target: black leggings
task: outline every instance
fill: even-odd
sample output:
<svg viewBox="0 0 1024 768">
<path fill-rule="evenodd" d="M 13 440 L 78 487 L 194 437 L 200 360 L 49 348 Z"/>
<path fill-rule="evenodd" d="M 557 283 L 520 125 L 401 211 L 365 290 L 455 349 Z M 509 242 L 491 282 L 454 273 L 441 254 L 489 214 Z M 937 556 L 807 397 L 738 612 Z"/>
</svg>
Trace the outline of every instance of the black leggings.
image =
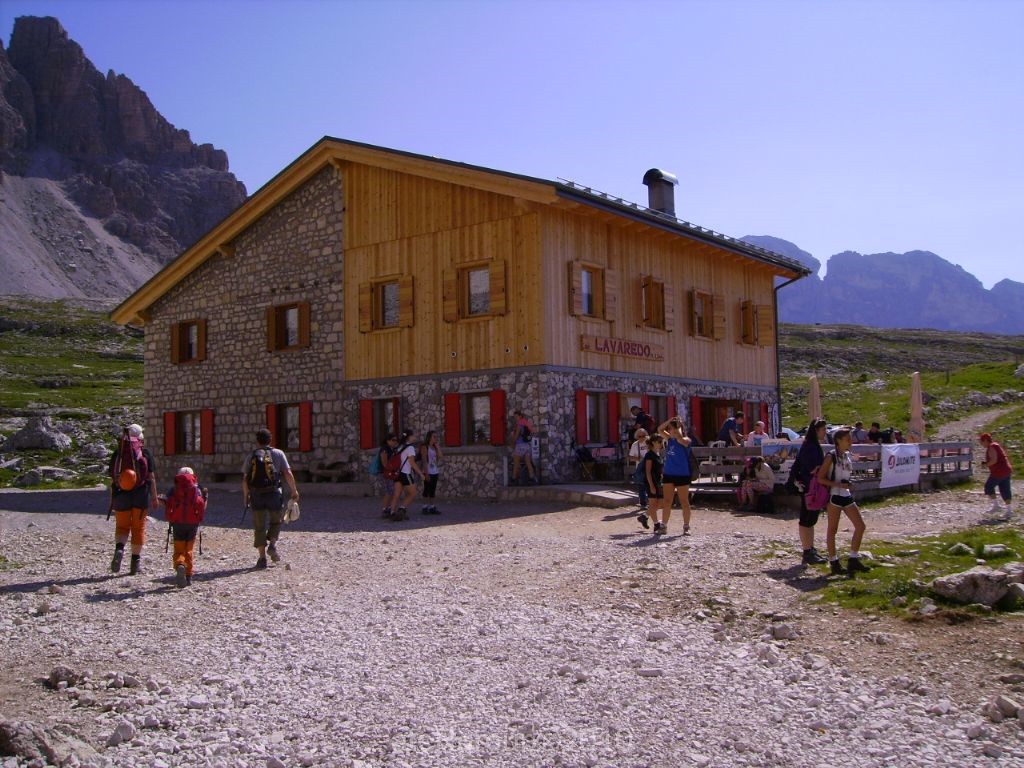
<svg viewBox="0 0 1024 768">
<path fill-rule="evenodd" d="M 424 481 L 423 494 L 422 493 L 423 498 L 435 498 L 437 484 L 439 478 L 439 474 L 429 474 Z"/>
</svg>

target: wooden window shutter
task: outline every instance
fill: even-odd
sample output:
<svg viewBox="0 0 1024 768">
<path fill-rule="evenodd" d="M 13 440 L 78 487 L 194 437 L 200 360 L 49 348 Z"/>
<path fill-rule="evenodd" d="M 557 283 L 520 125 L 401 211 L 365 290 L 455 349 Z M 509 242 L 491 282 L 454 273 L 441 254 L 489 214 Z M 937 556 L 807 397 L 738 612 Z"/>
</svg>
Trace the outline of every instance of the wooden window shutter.
<svg viewBox="0 0 1024 768">
<path fill-rule="evenodd" d="M 604 318 L 607 320 L 615 320 L 617 315 L 618 307 L 618 298 L 620 287 L 619 272 L 611 270 L 605 270 L 603 275 L 604 289 Z"/>
<path fill-rule="evenodd" d="M 170 327 L 170 357 L 172 364 L 177 364 L 181 362 L 181 327 L 180 323 L 173 323 Z"/>
<path fill-rule="evenodd" d="M 576 443 L 580 445 L 585 444 L 588 439 L 587 398 L 587 392 L 583 390 L 577 390 L 574 397 L 575 403 L 575 435 Z"/>
<path fill-rule="evenodd" d="M 698 332 L 698 326 L 696 293 L 696 289 L 692 289 L 687 292 L 688 296 L 688 304 L 690 320 L 690 325 L 689 332 L 691 336 L 696 336 Z"/>
<path fill-rule="evenodd" d="M 373 330 L 373 285 L 367 282 L 359 285 L 358 300 L 358 330 L 364 334 Z"/>
<path fill-rule="evenodd" d="M 461 395 L 457 393 L 445 393 L 443 397 L 444 418 L 444 446 L 453 447 L 462 445 L 461 426 Z"/>
<path fill-rule="evenodd" d="M 715 294 L 712 300 L 713 324 L 713 338 L 717 340 L 724 339 L 726 334 L 726 307 L 723 295 Z"/>
<path fill-rule="evenodd" d="M 620 398 L 620 393 L 616 391 L 608 392 L 607 399 L 608 433 L 608 441 L 615 444 L 619 438 Z"/>
<path fill-rule="evenodd" d="M 215 413 L 213 409 L 202 409 L 200 416 L 200 452 L 205 455 L 211 455 L 215 453 Z"/>
<path fill-rule="evenodd" d="M 582 272 L 583 270 L 580 262 L 573 261 L 568 263 L 569 273 L 569 307 L 570 315 L 579 316 L 583 314 Z"/>
<path fill-rule="evenodd" d="M 641 326 L 647 326 L 650 322 L 651 304 L 650 300 L 651 280 L 650 276 L 642 276 L 640 282 L 640 292 L 638 305 L 640 312 L 640 322 Z"/>
<path fill-rule="evenodd" d="M 690 411 L 689 418 L 693 433 L 699 437 L 701 436 L 702 432 L 701 398 L 693 395 L 690 399 Z"/>
<path fill-rule="evenodd" d="M 504 259 L 496 259 L 490 262 L 489 267 L 490 311 L 491 315 L 503 315 L 507 313 L 506 266 Z"/>
<path fill-rule="evenodd" d="M 375 437 L 373 433 L 373 401 L 368 399 L 361 399 L 358 404 L 360 436 L 360 449 L 373 449 L 376 445 Z"/>
<path fill-rule="evenodd" d="M 459 318 L 458 275 L 457 269 L 451 268 L 442 270 L 442 304 L 443 320 L 446 322 L 456 322 Z"/>
<path fill-rule="evenodd" d="M 502 389 L 495 389 L 490 391 L 490 418 L 491 430 L 490 441 L 493 446 L 500 446 L 504 445 L 506 437 L 506 392 Z"/>
<path fill-rule="evenodd" d="M 395 396 L 392 400 L 392 412 L 393 416 L 392 425 L 392 430 L 396 435 L 400 434 L 402 422 L 401 415 L 401 399 Z"/>
<path fill-rule="evenodd" d="M 753 303 L 748 300 L 744 300 L 740 302 L 740 332 L 738 341 L 744 344 L 754 344 L 756 339 L 755 335 L 756 331 L 753 314 L 754 310 Z"/>
<path fill-rule="evenodd" d="M 313 450 L 313 421 L 312 414 L 313 410 L 311 401 L 304 401 L 299 403 L 299 451 L 306 452 Z"/>
<path fill-rule="evenodd" d="M 303 348 L 310 346 L 310 304 L 307 302 L 299 302 L 297 306 L 298 312 L 298 347 Z"/>
<path fill-rule="evenodd" d="M 399 327 L 412 327 L 414 323 L 414 295 L 413 291 L 414 283 L 413 276 L 409 275 L 399 279 L 398 284 L 399 301 L 398 316 L 398 323 Z"/>
<path fill-rule="evenodd" d="M 755 317 L 756 339 L 758 345 L 763 346 L 769 346 L 775 344 L 774 329 L 774 310 L 772 305 L 769 304 L 755 305 Z"/>
<path fill-rule="evenodd" d="M 769 436 L 773 436 L 772 427 L 769 421 L 769 407 L 767 402 L 761 402 L 759 405 L 759 420 L 763 422 L 766 426 Z"/>
<path fill-rule="evenodd" d="M 664 326 L 665 331 L 672 331 L 675 323 L 675 297 L 674 290 L 668 283 L 662 284 L 663 302 Z"/>
<path fill-rule="evenodd" d="M 207 339 L 207 322 L 205 319 L 197 320 L 197 348 L 196 361 L 202 361 L 206 359 Z"/>
<path fill-rule="evenodd" d="M 177 413 L 169 411 L 163 413 L 163 436 L 164 454 L 168 456 L 173 455 L 177 453 L 177 446 L 176 442 L 177 436 Z"/>
<path fill-rule="evenodd" d="M 271 447 L 279 447 L 277 431 L 278 423 L 278 408 L 276 404 L 267 404 L 265 408 L 266 429 L 270 430 L 272 436 L 271 443 Z"/>
<path fill-rule="evenodd" d="M 275 307 L 271 306 L 266 308 L 266 335 L 267 351 L 272 352 L 277 349 L 277 313 Z"/>
<path fill-rule="evenodd" d="M 667 414 L 669 419 L 676 417 L 678 415 L 677 406 L 677 400 L 675 396 L 669 395 L 666 399 Z"/>
</svg>

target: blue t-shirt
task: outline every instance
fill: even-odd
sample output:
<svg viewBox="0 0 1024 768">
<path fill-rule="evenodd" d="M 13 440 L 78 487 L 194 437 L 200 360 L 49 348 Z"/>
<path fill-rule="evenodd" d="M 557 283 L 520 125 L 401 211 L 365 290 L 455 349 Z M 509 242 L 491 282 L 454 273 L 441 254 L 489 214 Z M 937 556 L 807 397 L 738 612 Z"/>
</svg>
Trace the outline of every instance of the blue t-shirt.
<svg viewBox="0 0 1024 768">
<path fill-rule="evenodd" d="M 723 424 L 718 435 L 718 439 L 731 444 L 732 440 L 731 441 L 730 431 L 738 434 L 739 432 L 735 418 L 730 417 Z"/>
<path fill-rule="evenodd" d="M 688 455 L 687 447 L 675 439 L 670 437 L 667 441 L 664 474 L 672 476 L 687 476 L 691 475 L 691 470 Z"/>
</svg>

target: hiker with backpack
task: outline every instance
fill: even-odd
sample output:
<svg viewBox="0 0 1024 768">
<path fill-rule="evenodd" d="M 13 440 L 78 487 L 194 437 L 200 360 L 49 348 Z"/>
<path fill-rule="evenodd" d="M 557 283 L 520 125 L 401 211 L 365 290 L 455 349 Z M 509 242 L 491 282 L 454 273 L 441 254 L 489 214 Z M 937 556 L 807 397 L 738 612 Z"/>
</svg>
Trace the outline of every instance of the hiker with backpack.
<svg viewBox="0 0 1024 768">
<path fill-rule="evenodd" d="M 818 483 L 830 489 L 827 510 L 827 526 L 826 541 L 831 574 L 837 575 L 850 574 L 871 570 L 861 562 L 859 549 L 866 527 L 851 490 L 852 474 L 852 458 L 849 450 L 852 443 L 851 429 L 842 428 L 833 433 L 834 449 L 826 454 L 817 475 Z M 836 553 L 835 539 L 841 517 L 844 512 L 854 526 L 847 565 L 844 569 Z"/>
<path fill-rule="evenodd" d="M 382 500 L 384 505 L 381 510 L 383 518 L 388 519 L 392 516 L 391 498 L 394 494 L 397 469 L 389 470 L 392 457 L 396 454 L 399 441 L 398 436 L 393 433 L 388 433 L 379 448 L 377 453 L 368 470 L 371 475 L 379 478 L 382 488 Z"/>
<path fill-rule="evenodd" d="M 525 463 L 529 478 L 529 482 L 535 484 L 539 483 L 532 459 L 532 445 L 531 440 L 534 429 L 532 424 L 525 416 L 521 410 L 514 410 L 513 414 L 514 422 L 511 433 L 510 446 L 512 450 L 512 472 L 511 481 L 512 485 L 519 485 L 520 463 Z"/>
<path fill-rule="evenodd" d="M 164 503 L 166 519 L 172 531 L 174 545 L 172 561 L 177 588 L 191 587 L 194 561 L 193 552 L 199 527 L 205 515 L 208 493 L 206 488 L 200 488 L 194 470 L 189 467 L 181 467 L 175 477 L 174 485 L 165 496 L 158 498 Z"/>
<path fill-rule="evenodd" d="M 822 418 L 811 421 L 790 472 L 787 488 L 800 494 L 801 503 L 798 528 L 802 551 L 802 565 L 823 564 L 828 560 L 821 556 L 814 546 L 814 528 L 819 518 L 822 508 L 816 504 L 810 504 L 816 508 L 811 510 L 808 505 L 808 493 L 811 483 L 811 477 L 817 473 L 824 460 L 824 451 L 821 444 L 827 438 L 827 424 Z"/>
<path fill-rule="evenodd" d="M 390 506 L 392 510 L 391 520 L 397 522 L 408 520 L 407 506 L 415 498 L 417 491 L 417 477 L 425 479 L 425 475 L 420 468 L 416 459 L 417 449 L 414 443 L 414 430 L 408 429 L 402 432 L 400 444 L 398 448 L 391 458 L 385 472 L 386 477 L 391 476 L 395 483 L 395 490 Z"/>
<path fill-rule="evenodd" d="M 419 466 L 426 471 L 423 492 L 423 498 L 426 503 L 422 510 L 422 514 L 441 514 L 434 502 L 440 471 L 440 465 L 443 458 L 443 452 L 439 443 L 436 431 L 432 430 L 427 432 L 422 443 L 419 448 L 418 456 Z"/>
<path fill-rule="evenodd" d="M 269 429 L 263 428 L 256 433 L 257 448 L 248 456 L 243 466 L 242 495 L 244 504 L 251 509 L 254 529 L 254 545 L 260 552 L 254 568 L 267 569 L 267 555 L 275 563 L 281 560 L 277 545 L 283 520 L 284 502 L 282 482 L 286 482 L 293 500 L 298 501 L 299 493 L 286 454 L 279 449 L 271 447 L 272 435 Z"/>
<path fill-rule="evenodd" d="M 125 547 L 130 537 L 131 543 L 130 575 L 136 575 L 139 571 L 142 551 L 145 541 L 145 532 L 148 510 L 157 508 L 156 466 L 151 453 L 143 445 L 143 428 L 136 423 L 123 428 L 121 437 L 109 463 L 111 486 L 109 509 L 115 514 L 115 547 L 110 567 L 112 573 L 119 573 L 121 566 Z"/>
</svg>

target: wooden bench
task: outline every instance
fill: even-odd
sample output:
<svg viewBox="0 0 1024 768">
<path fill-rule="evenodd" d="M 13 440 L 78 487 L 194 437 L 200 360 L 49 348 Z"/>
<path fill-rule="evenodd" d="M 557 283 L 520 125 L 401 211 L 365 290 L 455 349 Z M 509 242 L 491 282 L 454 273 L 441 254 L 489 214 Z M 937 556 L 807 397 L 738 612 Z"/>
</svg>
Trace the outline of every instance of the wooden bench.
<svg viewBox="0 0 1024 768">
<path fill-rule="evenodd" d="M 348 482 L 354 479 L 353 473 L 344 462 L 335 462 L 330 464 L 321 464 L 316 467 L 309 470 L 309 474 L 312 482 L 318 482 L 322 481 L 333 482 Z"/>
</svg>

